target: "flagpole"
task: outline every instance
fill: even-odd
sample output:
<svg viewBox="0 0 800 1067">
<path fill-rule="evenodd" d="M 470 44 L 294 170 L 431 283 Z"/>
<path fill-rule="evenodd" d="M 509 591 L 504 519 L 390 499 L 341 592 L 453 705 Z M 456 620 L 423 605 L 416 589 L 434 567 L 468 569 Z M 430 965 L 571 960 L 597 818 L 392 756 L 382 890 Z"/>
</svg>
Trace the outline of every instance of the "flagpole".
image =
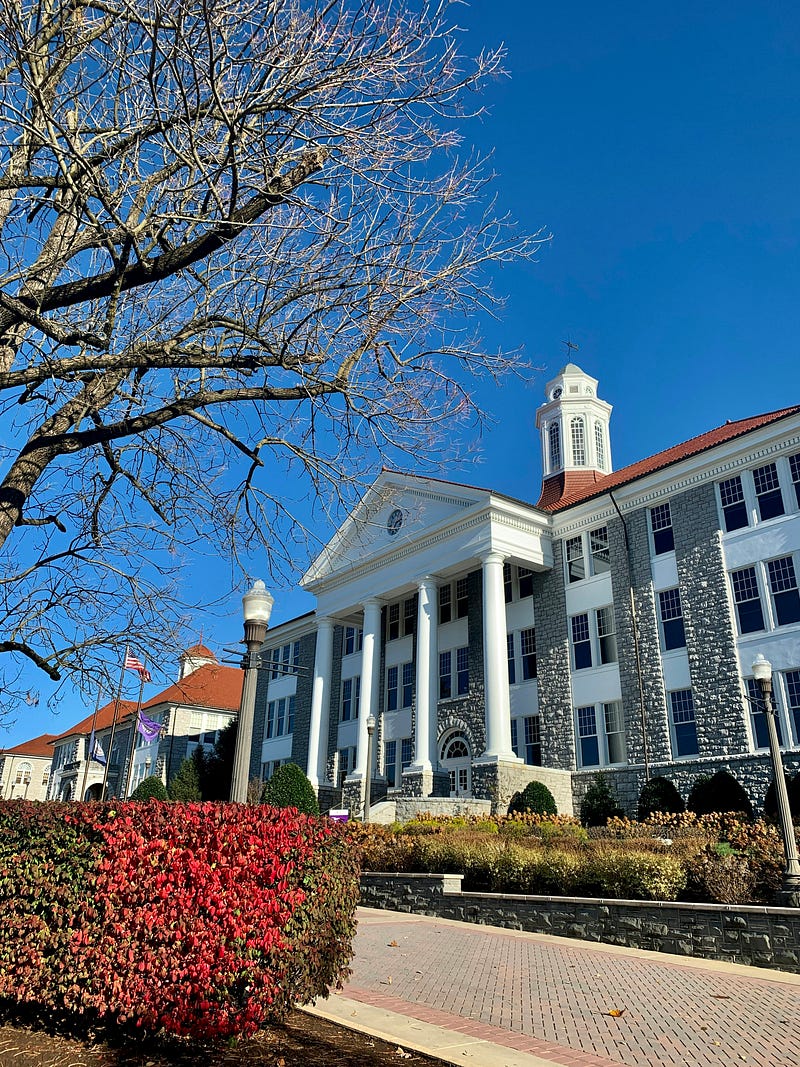
<svg viewBox="0 0 800 1067">
<path fill-rule="evenodd" d="M 80 799 L 84 801 L 89 768 L 92 757 L 92 739 L 95 730 L 97 717 L 101 702 L 102 692 L 102 688 L 98 686 L 98 692 L 96 704 L 92 720 L 88 750 L 86 755 L 84 772 L 82 785 Z"/>
<path fill-rule="evenodd" d="M 121 799 L 127 799 L 129 791 L 132 773 L 133 762 L 141 708 L 142 704 L 143 689 L 145 682 L 145 673 L 143 670 L 140 674 L 140 687 L 135 716 L 132 726 L 132 733 L 130 745 L 125 790 Z"/>
<path fill-rule="evenodd" d="M 116 700 L 113 713 L 111 730 L 109 741 L 100 799 L 102 801 L 106 799 L 106 794 L 108 777 L 112 753 L 112 749 L 116 728 L 124 679 L 125 665 L 128 654 L 128 646 L 126 643 L 125 650 L 125 654 L 121 669 Z"/>
</svg>

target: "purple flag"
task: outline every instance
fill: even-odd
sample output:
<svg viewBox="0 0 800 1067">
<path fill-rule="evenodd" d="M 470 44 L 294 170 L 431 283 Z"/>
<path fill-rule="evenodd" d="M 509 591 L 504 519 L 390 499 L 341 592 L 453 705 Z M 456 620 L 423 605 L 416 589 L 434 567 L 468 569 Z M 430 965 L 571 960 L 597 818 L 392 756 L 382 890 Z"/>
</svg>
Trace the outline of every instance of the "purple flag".
<svg viewBox="0 0 800 1067">
<path fill-rule="evenodd" d="M 138 718 L 137 729 L 147 743 L 151 743 L 159 738 L 162 728 L 162 724 L 149 719 L 141 711 Z"/>
</svg>

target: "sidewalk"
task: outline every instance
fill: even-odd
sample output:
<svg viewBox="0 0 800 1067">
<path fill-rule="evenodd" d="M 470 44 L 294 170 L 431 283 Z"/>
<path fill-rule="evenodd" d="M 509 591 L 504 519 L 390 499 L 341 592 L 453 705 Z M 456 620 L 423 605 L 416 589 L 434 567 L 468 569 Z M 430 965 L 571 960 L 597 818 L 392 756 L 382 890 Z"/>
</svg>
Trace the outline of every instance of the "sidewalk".
<svg viewBox="0 0 800 1067">
<path fill-rule="evenodd" d="M 309 1009 L 338 1023 L 454 1063 L 483 1067 L 685 1067 L 796 1067 L 800 1062 L 800 975 L 474 925 L 402 913 L 361 908 L 352 977 L 343 991 Z"/>
</svg>

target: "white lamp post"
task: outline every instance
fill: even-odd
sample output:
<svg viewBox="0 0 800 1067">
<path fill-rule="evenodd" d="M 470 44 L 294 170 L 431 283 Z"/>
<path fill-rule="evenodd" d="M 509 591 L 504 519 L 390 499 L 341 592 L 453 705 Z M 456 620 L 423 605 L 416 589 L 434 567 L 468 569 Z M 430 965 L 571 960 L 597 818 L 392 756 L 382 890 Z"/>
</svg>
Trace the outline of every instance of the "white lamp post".
<svg viewBox="0 0 800 1067">
<path fill-rule="evenodd" d="M 368 736 L 367 753 L 367 761 L 365 783 L 365 793 L 363 823 L 368 823 L 370 816 L 373 752 L 373 738 L 376 725 L 376 720 L 373 715 L 369 715 L 367 719 L 367 732 Z"/>
<path fill-rule="evenodd" d="M 752 664 L 753 674 L 761 690 L 764 706 L 778 807 L 779 821 L 784 844 L 785 866 L 781 894 L 784 903 L 791 906 L 800 907 L 800 864 L 785 779 L 776 726 L 776 711 L 772 698 L 772 665 L 760 652 Z"/>
<path fill-rule="evenodd" d="M 266 589 L 264 582 L 260 578 L 243 598 L 244 640 L 246 651 L 242 659 L 242 668 L 245 672 L 240 707 L 230 797 L 232 802 L 246 803 L 249 772 L 258 670 L 257 654 L 265 639 L 274 599 Z"/>
</svg>

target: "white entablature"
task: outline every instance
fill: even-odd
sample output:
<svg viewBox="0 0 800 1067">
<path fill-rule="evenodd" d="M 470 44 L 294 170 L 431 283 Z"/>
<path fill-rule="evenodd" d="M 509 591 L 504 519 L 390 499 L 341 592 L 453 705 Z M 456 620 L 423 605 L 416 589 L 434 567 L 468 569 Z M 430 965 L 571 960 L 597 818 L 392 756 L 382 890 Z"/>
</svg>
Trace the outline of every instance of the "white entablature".
<svg viewBox="0 0 800 1067">
<path fill-rule="evenodd" d="M 552 567 L 551 517 L 519 501 L 482 489 L 384 470 L 303 577 L 302 586 L 317 597 L 317 614 L 337 616 L 373 597 L 390 598 L 416 586 L 425 575 L 444 578 L 479 565 L 489 553 L 500 553 L 504 558 L 539 571 Z"/>
</svg>

